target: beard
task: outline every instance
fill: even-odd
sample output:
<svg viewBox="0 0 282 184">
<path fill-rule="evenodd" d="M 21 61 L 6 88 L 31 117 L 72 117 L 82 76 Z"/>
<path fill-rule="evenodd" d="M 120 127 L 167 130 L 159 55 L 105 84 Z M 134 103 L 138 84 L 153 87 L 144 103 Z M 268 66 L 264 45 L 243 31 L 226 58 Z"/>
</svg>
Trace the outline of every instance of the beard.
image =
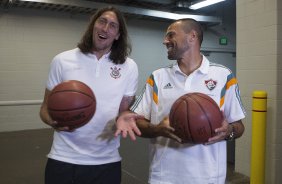
<svg viewBox="0 0 282 184">
<path fill-rule="evenodd" d="M 183 44 L 185 45 L 181 48 L 180 48 L 176 46 L 175 46 L 172 48 L 168 49 L 167 54 L 169 55 L 167 56 L 169 60 L 178 60 L 182 58 L 183 58 L 183 54 L 188 50 L 189 50 L 189 45 L 187 44 Z"/>
<path fill-rule="evenodd" d="M 169 60 L 177 60 L 182 58 L 184 51 L 185 50 L 174 49 L 172 50 L 167 52 L 168 54 L 168 56 L 167 56 Z"/>
<path fill-rule="evenodd" d="M 172 51 L 173 50 L 169 50 L 168 52 L 167 50 L 167 55 L 168 53 L 167 58 L 170 60 L 175 60 L 175 54 L 174 50 Z"/>
</svg>

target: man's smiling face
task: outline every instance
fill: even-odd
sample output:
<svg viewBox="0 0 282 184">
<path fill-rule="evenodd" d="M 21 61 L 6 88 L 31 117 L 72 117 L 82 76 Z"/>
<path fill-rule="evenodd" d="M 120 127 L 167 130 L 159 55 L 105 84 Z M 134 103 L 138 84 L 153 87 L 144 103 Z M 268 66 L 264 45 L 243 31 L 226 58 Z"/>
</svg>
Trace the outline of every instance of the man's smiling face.
<svg viewBox="0 0 282 184">
<path fill-rule="evenodd" d="M 177 22 L 168 27 L 163 43 L 167 48 L 168 59 L 173 60 L 177 60 L 183 58 L 184 53 L 189 50 L 190 47 L 188 41 L 188 36 L 189 34 L 184 32 L 181 22 Z"/>
<path fill-rule="evenodd" d="M 96 52 L 107 52 L 111 49 L 112 45 L 115 40 L 118 40 L 120 34 L 119 31 L 119 23 L 115 13 L 111 11 L 106 11 L 97 19 L 94 25 L 93 32 L 93 46 L 94 46 L 93 50 Z"/>
</svg>

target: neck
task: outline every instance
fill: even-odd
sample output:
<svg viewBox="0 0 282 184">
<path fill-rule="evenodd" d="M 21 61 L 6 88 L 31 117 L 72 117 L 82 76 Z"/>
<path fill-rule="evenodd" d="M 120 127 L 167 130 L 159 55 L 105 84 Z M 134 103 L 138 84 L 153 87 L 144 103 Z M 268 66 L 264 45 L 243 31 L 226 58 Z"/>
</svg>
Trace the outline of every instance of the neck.
<svg viewBox="0 0 282 184">
<path fill-rule="evenodd" d="M 177 60 L 180 70 L 188 76 L 194 71 L 199 68 L 202 62 L 203 57 L 199 52 L 195 54 L 188 53 L 182 58 L 178 60 Z"/>
<path fill-rule="evenodd" d="M 104 55 L 110 52 L 110 49 L 100 50 L 96 51 L 98 50 L 93 49 L 93 54 L 95 54 L 95 56 L 96 56 L 98 60 Z"/>
</svg>

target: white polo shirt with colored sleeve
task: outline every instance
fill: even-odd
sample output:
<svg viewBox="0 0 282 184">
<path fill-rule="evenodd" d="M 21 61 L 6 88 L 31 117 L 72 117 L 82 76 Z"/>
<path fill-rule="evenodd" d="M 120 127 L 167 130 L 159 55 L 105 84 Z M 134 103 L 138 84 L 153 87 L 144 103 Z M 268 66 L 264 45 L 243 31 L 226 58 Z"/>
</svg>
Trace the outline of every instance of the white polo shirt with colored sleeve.
<svg viewBox="0 0 282 184">
<path fill-rule="evenodd" d="M 203 55 L 203 60 L 200 67 L 188 76 L 183 73 L 176 64 L 154 71 L 148 79 L 143 92 L 130 109 L 138 114 L 142 115 L 153 124 L 158 124 L 164 117 L 168 116 L 172 105 L 179 97 L 187 93 L 194 92 L 200 92 L 208 95 L 216 101 L 220 108 L 224 113 L 225 117 L 229 123 L 243 119 L 245 116 L 245 111 L 242 105 L 238 87 L 237 80 L 229 69 L 221 65 L 209 62 L 207 58 Z M 222 141 L 211 145 L 196 144 L 180 144 L 173 140 L 163 137 L 158 137 L 150 139 L 150 165 L 149 184 L 224 184 L 226 176 L 226 141 Z"/>
</svg>

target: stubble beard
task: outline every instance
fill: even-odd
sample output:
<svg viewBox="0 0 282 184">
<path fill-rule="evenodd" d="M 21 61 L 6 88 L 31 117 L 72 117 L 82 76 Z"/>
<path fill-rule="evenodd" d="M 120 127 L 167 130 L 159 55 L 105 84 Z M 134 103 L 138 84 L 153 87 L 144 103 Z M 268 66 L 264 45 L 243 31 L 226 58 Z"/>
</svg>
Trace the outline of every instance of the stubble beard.
<svg viewBox="0 0 282 184">
<path fill-rule="evenodd" d="M 182 59 L 185 52 L 190 48 L 188 44 L 185 44 L 183 48 L 174 47 L 171 51 L 168 51 L 168 59 L 171 60 L 178 60 Z"/>
<path fill-rule="evenodd" d="M 177 55 L 176 50 L 178 50 L 174 48 L 168 51 L 167 52 L 168 56 L 167 56 L 169 60 L 176 60 L 177 57 L 175 56 Z"/>
</svg>

